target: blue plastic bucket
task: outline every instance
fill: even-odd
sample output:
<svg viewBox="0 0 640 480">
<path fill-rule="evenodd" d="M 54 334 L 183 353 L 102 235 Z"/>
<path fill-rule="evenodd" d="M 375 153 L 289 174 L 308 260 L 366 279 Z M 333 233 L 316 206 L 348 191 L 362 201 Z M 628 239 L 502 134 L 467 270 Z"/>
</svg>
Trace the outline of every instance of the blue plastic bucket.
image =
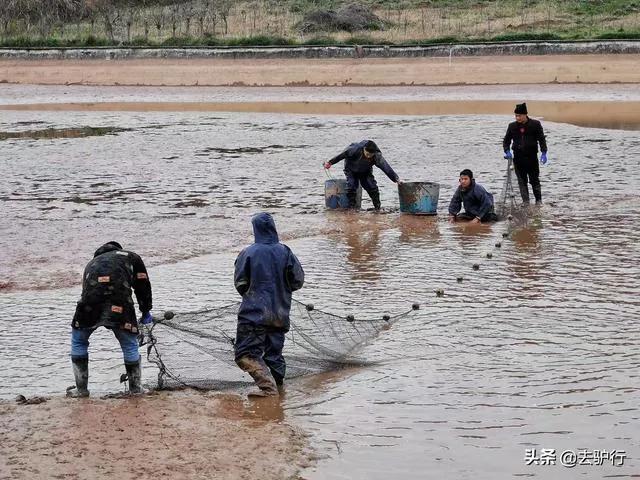
<svg viewBox="0 0 640 480">
<path fill-rule="evenodd" d="M 437 214 L 437 209 L 439 194 L 439 184 L 431 182 L 403 182 L 398 188 L 401 212 L 419 215 L 433 215 Z"/>
<path fill-rule="evenodd" d="M 325 181 L 325 204 L 327 209 L 345 209 L 349 208 L 348 198 L 346 193 L 347 189 L 347 183 L 346 179 L 329 179 Z M 359 185 L 356 195 L 356 203 L 355 208 L 359 209 L 361 206 L 362 190 Z"/>
</svg>

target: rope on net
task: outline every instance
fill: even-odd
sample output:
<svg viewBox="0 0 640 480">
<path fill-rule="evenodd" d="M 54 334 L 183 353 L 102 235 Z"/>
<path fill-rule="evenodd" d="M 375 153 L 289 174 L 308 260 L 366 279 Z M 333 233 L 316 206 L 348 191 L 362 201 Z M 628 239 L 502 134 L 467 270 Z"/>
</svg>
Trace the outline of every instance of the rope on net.
<svg viewBox="0 0 640 480">
<path fill-rule="evenodd" d="M 189 387 L 208 390 L 245 382 L 239 381 L 240 371 L 235 365 L 234 356 L 235 330 L 240 301 L 227 305 L 188 312 L 166 312 L 163 320 L 157 321 L 147 330 L 144 337 L 147 348 L 147 360 L 158 367 L 157 388 Z M 361 365 L 367 363 L 366 359 L 359 357 L 359 352 L 383 330 L 387 329 L 396 321 L 419 309 L 419 304 L 413 304 L 410 310 L 391 316 L 386 314 L 376 318 L 357 318 L 352 315 L 342 316 L 318 309 L 311 305 L 292 299 L 291 326 L 286 338 L 284 354 L 287 361 L 287 378 L 349 365 Z M 220 363 L 233 366 L 221 368 Z"/>
</svg>

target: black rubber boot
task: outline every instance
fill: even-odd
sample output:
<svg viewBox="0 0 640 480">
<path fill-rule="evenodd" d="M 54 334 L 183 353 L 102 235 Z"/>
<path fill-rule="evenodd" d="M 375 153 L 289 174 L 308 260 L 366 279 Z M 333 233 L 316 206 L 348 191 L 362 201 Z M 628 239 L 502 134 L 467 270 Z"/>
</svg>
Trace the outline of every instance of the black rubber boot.
<svg viewBox="0 0 640 480">
<path fill-rule="evenodd" d="M 380 210 L 381 206 L 379 190 L 375 190 L 368 193 L 372 201 L 375 210 Z"/>
<path fill-rule="evenodd" d="M 275 382 L 278 392 L 281 396 L 284 395 L 284 378 L 272 369 L 270 369 L 272 375 L 275 381 Z"/>
<path fill-rule="evenodd" d="M 522 200 L 525 205 L 528 205 L 530 202 L 528 186 L 526 182 L 522 181 L 518 177 L 518 184 Z"/>
<path fill-rule="evenodd" d="M 542 200 L 541 187 L 540 185 L 535 185 L 537 186 L 532 186 L 533 193 L 535 198 L 535 203 L 539 205 L 542 204 Z"/>
<path fill-rule="evenodd" d="M 355 209 L 356 207 L 356 203 L 357 191 L 352 192 L 348 191 L 347 194 L 348 204 L 348 208 L 351 209 Z"/>
<path fill-rule="evenodd" d="M 82 398 L 87 397 L 91 394 L 88 390 L 88 380 L 89 376 L 88 367 L 89 358 L 72 358 L 72 367 L 75 380 L 75 387 L 69 387 L 67 390 L 67 396 L 77 398 Z"/>
<path fill-rule="evenodd" d="M 140 358 L 137 363 L 133 364 L 125 364 L 128 379 L 129 387 L 129 392 L 132 394 L 140 394 L 144 393 L 144 389 L 142 388 L 141 363 Z"/>
</svg>

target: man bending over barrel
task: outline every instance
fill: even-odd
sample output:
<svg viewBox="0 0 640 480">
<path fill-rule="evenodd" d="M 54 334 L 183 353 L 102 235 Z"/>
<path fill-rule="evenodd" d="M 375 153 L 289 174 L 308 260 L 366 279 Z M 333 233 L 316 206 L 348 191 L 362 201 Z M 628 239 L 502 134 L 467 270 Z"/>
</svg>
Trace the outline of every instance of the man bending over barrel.
<svg viewBox="0 0 640 480">
<path fill-rule="evenodd" d="M 493 195 L 475 181 L 472 171 L 468 169 L 465 169 L 460 172 L 459 185 L 452 198 L 449 207 L 449 220 L 453 223 L 459 220 L 475 223 L 497 221 L 498 218 L 494 211 L 494 204 Z M 463 204 L 465 212 L 460 213 Z"/>
<path fill-rule="evenodd" d="M 355 208 L 357 191 L 359 184 L 366 190 L 372 201 L 375 210 L 379 210 L 381 207 L 379 190 L 375 179 L 373 175 L 373 165 L 381 169 L 393 183 L 402 184 L 398 176 L 382 155 L 376 143 L 370 140 L 365 140 L 350 145 L 347 149 L 324 164 L 325 169 L 331 168 L 331 166 L 344 159 L 345 161 L 344 171 L 347 181 L 347 195 L 349 203 L 349 208 Z"/>
<path fill-rule="evenodd" d="M 304 282 L 304 271 L 298 260 L 289 247 L 280 243 L 273 218 L 267 213 L 258 213 L 252 219 L 255 242 L 240 253 L 235 262 L 234 283 L 236 289 L 243 299 L 238 314 L 237 332 L 235 342 L 235 361 L 240 368 L 250 374 L 260 391 L 250 393 L 249 396 L 276 396 L 281 388 L 285 374 L 286 364 L 282 353 L 286 333 L 290 327 L 290 313 L 292 292 L 301 288 Z"/>
</svg>

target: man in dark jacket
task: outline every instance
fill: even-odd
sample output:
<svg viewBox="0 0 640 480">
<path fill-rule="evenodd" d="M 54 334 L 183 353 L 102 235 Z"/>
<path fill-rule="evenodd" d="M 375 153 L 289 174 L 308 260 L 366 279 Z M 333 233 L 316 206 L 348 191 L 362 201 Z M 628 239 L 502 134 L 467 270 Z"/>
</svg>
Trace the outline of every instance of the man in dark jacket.
<svg viewBox="0 0 640 480">
<path fill-rule="evenodd" d="M 384 158 L 375 142 L 368 140 L 364 140 L 350 145 L 347 149 L 324 164 L 325 169 L 331 168 L 331 166 L 344 159 L 345 161 L 344 171 L 347 181 L 347 195 L 349 202 L 349 208 L 354 208 L 356 204 L 356 196 L 359 183 L 368 193 L 376 210 L 381 208 L 379 189 L 373 174 L 373 165 L 379 168 L 395 183 L 400 184 L 401 182 L 398 176 Z"/>
<path fill-rule="evenodd" d="M 544 165 L 547 161 L 547 147 L 544 132 L 540 121 L 529 118 L 526 103 L 516 105 L 515 112 L 515 122 L 510 123 L 503 141 L 504 159 L 513 159 L 515 171 L 522 199 L 524 204 L 529 204 L 529 194 L 527 182 L 531 184 L 536 204 L 541 204 L 542 200 L 537 152 L 538 154 L 538 144 L 541 152 L 540 163 Z"/>
<path fill-rule="evenodd" d="M 302 288 L 304 281 L 304 271 L 298 260 L 289 247 L 280 243 L 273 218 L 267 213 L 258 213 L 252 219 L 255 242 L 240 253 L 235 262 L 234 285 L 242 299 L 238 315 L 237 333 L 235 341 L 235 360 L 239 367 L 251 375 L 260 390 L 249 396 L 268 396 L 277 395 L 285 377 L 286 365 L 282 352 L 286 333 L 290 327 L 290 313 L 292 292 Z"/>
<path fill-rule="evenodd" d="M 468 169 L 465 169 L 460 172 L 459 185 L 452 198 L 449 207 L 449 219 L 452 223 L 459 220 L 470 221 L 474 223 L 498 221 L 498 218 L 494 211 L 494 206 L 493 195 L 480 185 L 475 182 L 472 171 Z M 464 203 L 465 213 L 459 213 Z"/>
<path fill-rule="evenodd" d="M 81 298 L 77 305 L 72 323 L 71 356 L 76 386 L 75 393 L 72 386 L 68 390 L 68 395 L 78 397 L 85 397 L 89 395 L 88 386 L 88 355 L 89 337 L 98 327 L 103 326 L 113 331 L 121 346 L 129 382 L 130 393 L 142 393 L 140 357 L 138 346 L 139 325 L 136 316 L 131 289 L 134 290 L 142 316 L 141 320 L 143 324 L 151 323 L 152 293 L 148 274 L 142 259 L 134 252 L 123 250 L 119 243 L 112 241 L 103 245 L 94 253 L 94 257 L 87 265 L 84 271 Z"/>
</svg>

